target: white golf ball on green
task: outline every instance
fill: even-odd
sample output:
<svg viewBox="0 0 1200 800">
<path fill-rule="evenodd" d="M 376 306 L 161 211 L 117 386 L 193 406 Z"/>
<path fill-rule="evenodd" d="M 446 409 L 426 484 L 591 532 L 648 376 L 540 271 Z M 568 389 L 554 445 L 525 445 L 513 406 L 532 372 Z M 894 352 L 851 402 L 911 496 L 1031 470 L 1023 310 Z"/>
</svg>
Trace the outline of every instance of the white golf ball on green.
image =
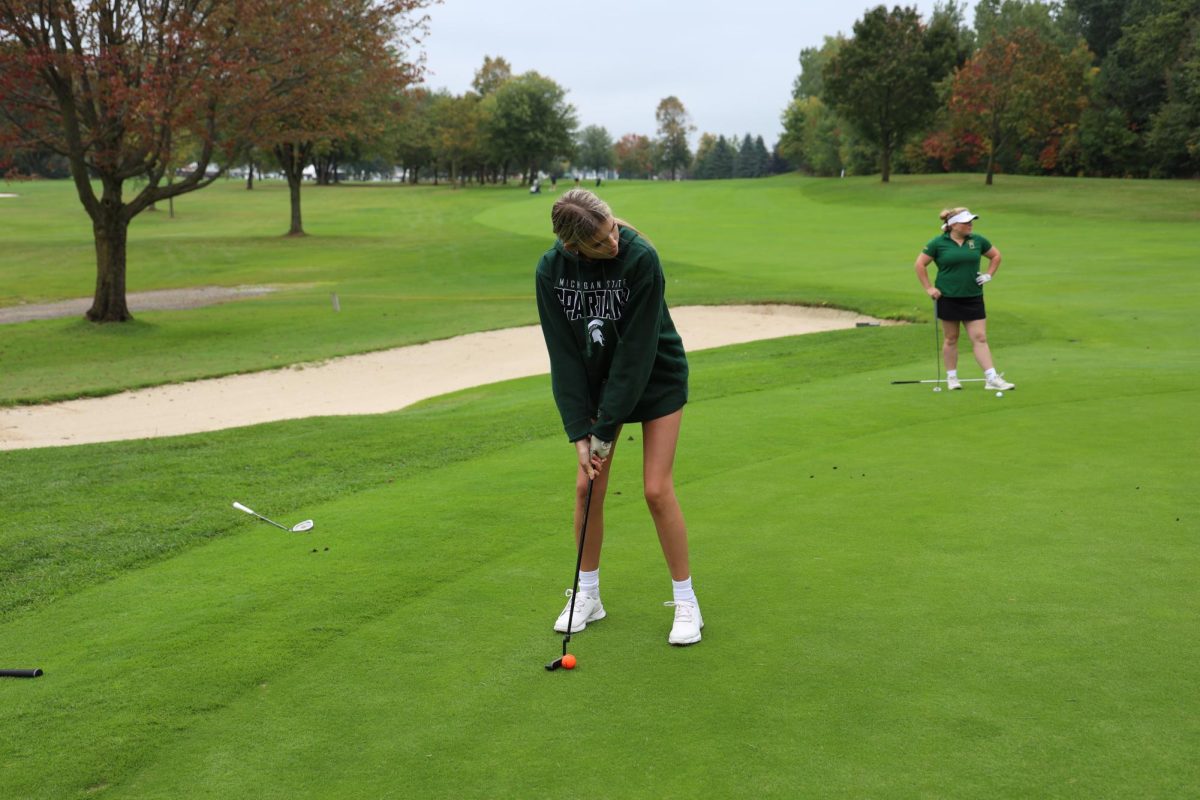
<svg viewBox="0 0 1200 800">
<path fill-rule="evenodd" d="M 998 397 L 1003 397 L 1004 394 L 1003 391 L 997 391 L 995 396 Z"/>
</svg>

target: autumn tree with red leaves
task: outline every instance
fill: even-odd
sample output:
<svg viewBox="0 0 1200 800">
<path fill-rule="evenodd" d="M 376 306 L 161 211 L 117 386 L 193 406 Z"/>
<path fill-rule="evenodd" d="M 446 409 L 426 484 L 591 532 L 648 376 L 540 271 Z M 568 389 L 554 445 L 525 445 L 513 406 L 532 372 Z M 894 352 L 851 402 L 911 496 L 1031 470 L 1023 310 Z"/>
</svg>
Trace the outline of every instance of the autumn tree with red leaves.
<svg viewBox="0 0 1200 800">
<path fill-rule="evenodd" d="M 259 82 L 255 79 L 259 58 L 240 33 L 245 19 L 261 9 L 259 3 L 192 0 L 162 0 L 131 3 L 115 0 L 78 4 L 48 0 L 4 0 L 0 5 L 0 108 L 8 124 L 4 130 L 8 147 L 43 147 L 68 158 L 78 196 L 93 224 L 97 265 L 94 300 L 86 318 L 99 323 L 131 319 L 126 302 L 126 244 L 129 221 L 154 203 L 201 188 L 215 180 L 208 168 L 218 156 L 231 152 L 239 120 L 250 115 Z M 198 150 L 193 167 L 169 186 L 163 183 L 180 139 L 196 141 Z M 125 184 L 133 178 L 145 182 L 134 196 L 125 196 Z"/>
<path fill-rule="evenodd" d="M 254 134 L 255 144 L 274 153 L 289 184 L 291 219 L 288 236 L 304 236 L 300 196 L 304 169 L 319 156 L 329 153 L 350 140 L 369 141 L 384 136 L 388 118 L 402 91 L 422 77 L 421 58 L 410 58 L 407 52 L 421 42 L 429 18 L 414 13 L 438 0 L 292 0 L 279 24 L 287 40 L 308 42 L 304 59 L 281 59 L 265 69 L 274 85 L 291 87 L 276 98 Z"/>
<path fill-rule="evenodd" d="M 1022 27 L 987 41 L 954 76 L 950 101 L 951 135 L 947 141 L 958 147 L 974 147 L 987 162 L 985 183 L 992 185 L 998 155 L 1008 148 L 1024 142 L 1036 143 L 1038 164 L 1046 170 L 1055 168 L 1062 141 L 1073 132 L 1087 103 L 1087 84 L 1091 55 L 1082 44 L 1071 52 L 1066 52 L 1032 28 Z"/>
<path fill-rule="evenodd" d="M 616 168 L 622 178 L 650 178 L 654 175 L 656 158 L 654 143 L 649 137 L 642 135 L 629 133 L 618 140 L 614 146 L 614 157 L 616 164 Z"/>
<path fill-rule="evenodd" d="M 6 123 L 0 130 L 7 149 L 46 149 L 67 158 L 79 198 L 93 223 L 97 266 L 94 300 L 85 317 L 99 323 L 131 320 L 126 300 L 127 233 L 131 220 L 154 203 L 208 186 L 271 116 L 280 114 L 281 100 L 306 83 L 321 80 L 317 67 L 328 68 L 335 62 L 320 57 L 330 44 L 307 33 L 296 15 L 298 0 L 95 0 L 82 4 L 53 0 L 0 0 L 0 112 Z M 173 177 L 167 173 L 186 151 L 192 162 Z M 126 196 L 126 183 L 135 179 L 137 192 Z M 326 0 L 329 8 L 345 5 Z"/>
</svg>

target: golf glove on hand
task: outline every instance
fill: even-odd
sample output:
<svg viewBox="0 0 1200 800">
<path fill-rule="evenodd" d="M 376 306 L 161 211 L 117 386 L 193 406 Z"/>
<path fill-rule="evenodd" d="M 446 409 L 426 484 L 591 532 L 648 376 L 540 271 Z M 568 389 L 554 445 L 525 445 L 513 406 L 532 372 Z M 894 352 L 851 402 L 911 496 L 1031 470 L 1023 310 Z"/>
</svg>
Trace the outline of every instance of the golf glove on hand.
<svg viewBox="0 0 1200 800">
<path fill-rule="evenodd" d="M 611 452 L 613 446 L 613 442 L 606 442 L 599 439 L 592 434 L 589 438 L 589 448 L 591 456 L 597 456 L 602 459 L 607 459 Z"/>
<path fill-rule="evenodd" d="M 981 273 L 977 275 L 975 280 L 977 284 L 981 286 L 991 281 L 992 279 L 992 275 L 985 273 Z"/>
</svg>

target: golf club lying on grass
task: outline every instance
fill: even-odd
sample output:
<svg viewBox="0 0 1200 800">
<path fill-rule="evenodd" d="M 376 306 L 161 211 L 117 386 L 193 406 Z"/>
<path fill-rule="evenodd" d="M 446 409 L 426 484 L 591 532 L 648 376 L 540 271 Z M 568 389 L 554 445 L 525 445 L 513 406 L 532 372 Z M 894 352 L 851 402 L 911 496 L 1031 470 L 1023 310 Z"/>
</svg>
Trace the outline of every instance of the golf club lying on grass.
<svg viewBox="0 0 1200 800">
<path fill-rule="evenodd" d="M 0 669 L 0 677 L 35 678 L 43 675 L 43 670 L 34 668 L 36 669 Z"/>
<path fill-rule="evenodd" d="M 314 525 L 313 520 L 304 520 L 289 528 L 261 515 L 237 501 L 233 501 L 233 507 L 283 530 L 293 532 L 304 532 L 312 529 Z"/>
<path fill-rule="evenodd" d="M 561 667 L 568 669 L 573 669 L 575 665 L 575 657 L 567 653 L 568 644 L 570 640 L 573 621 L 574 599 L 578 591 L 580 570 L 586 534 L 587 523 L 594 478 L 589 478 L 585 502 L 585 508 L 581 524 L 576 562 L 572 589 L 570 595 L 567 629 L 564 635 L 562 648 L 563 652 L 562 656 L 545 665 L 546 670 L 553 671 Z"/>
<path fill-rule="evenodd" d="M 947 383 L 946 379 L 926 379 L 924 380 L 895 380 L 890 383 L 894 385 L 899 384 L 912 384 L 935 383 Z M 960 382 L 982 382 L 988 380 L 985 378 L 959 378 Z M 1002 377 L 1002 373 L 999 373 Z"/>
</svg>

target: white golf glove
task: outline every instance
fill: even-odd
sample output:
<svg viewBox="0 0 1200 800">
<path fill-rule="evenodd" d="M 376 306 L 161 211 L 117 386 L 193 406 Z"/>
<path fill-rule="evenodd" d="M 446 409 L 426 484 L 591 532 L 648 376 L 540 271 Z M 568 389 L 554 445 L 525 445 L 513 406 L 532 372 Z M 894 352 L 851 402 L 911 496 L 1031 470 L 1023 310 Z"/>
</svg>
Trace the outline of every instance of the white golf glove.
<svg viewBox="0 0 1200 800">
<path fill-rule="evenodd" d="M 977 284 L 981 286 L 991 281 L 992 279 L 992 275 L 985 273 L 978 273 L 975 280 Z"/>
<path fill-rule="evenodd" d="M 611 452 L 613 445 L 613 441 L 606 442 L 597 438 L 596 436 L 592 435 L 589 438 L 589 448 L 591 456 L 598 456 L 602 459 L 607 459 Z"/>
</svg>

